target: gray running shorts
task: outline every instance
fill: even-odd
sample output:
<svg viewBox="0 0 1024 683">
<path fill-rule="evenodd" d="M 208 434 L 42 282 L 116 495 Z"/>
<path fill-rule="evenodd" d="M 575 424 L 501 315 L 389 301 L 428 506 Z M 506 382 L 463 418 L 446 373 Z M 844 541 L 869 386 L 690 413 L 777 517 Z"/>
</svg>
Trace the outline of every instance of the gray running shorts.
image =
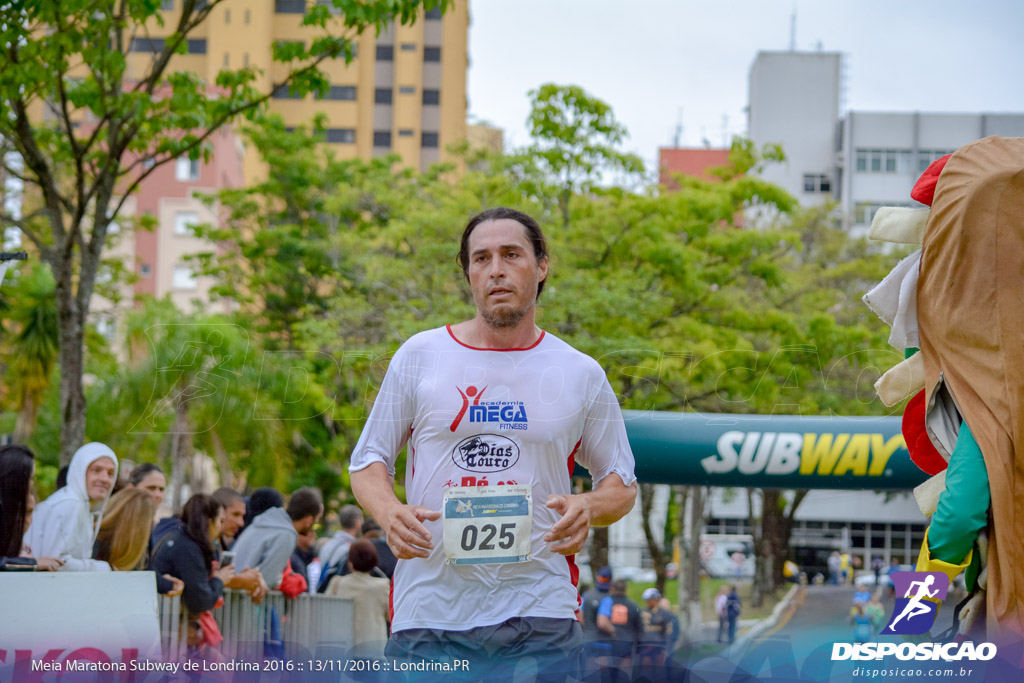
<svg viewBox="0 0 1024 683">
<path fill-rule="evenodd" d="M 460 669 L 431 677 L 412 676 L 409 680 L 476 680 L 487 679 L 489 683 L 537 678 L 542 681 L 561 681 L 578 678 L 582 645 L 582 632 L 577 620 L 540 617 L 516 617 L 496 625 L 473 628 L 463 631 L 417 628 L 392 633 L 385 650 L 386 658 L 398 662 L 418 663 L 424 670 L 415 673 L 427 674 L 441 662 L 460 662 Z"/>
</svg>

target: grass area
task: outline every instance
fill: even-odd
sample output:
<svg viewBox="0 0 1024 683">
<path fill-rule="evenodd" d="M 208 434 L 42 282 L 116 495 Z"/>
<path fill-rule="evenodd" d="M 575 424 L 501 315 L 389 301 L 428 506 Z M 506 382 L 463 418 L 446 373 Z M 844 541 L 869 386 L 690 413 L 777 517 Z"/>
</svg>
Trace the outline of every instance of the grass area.
<svg viewBox="0 0 1024 683">
<path fill-rule="evenodd" d="M 782 598 L 788 590 L 788 586 L 781 588 L 772 596 L 767 596 L 761 607 L 756 608 L 752 607 L 750 597 L 752 585 L 749 580 L 744 580 L 737 583 L 738 592 L 743 603 L 742 619 L 759 619 L 770 615 L 775 606 Z M 719 579 L 703 577 L 701 581 L 701 601 L 703 621 L 716 621 L 717 617 L 714 610 L 714 599 L 722 585 L 732 585 L 733 579 Z M 642 599 L 642 592 L 648 588 L 654 587 L 654 583 L 629 582 L 627 593 L 628 597 L 642 607 L 645 606 Z M 667 580 L 665 594 L 674 607 L 678 607 L 678 580 Z"/>
</svg>

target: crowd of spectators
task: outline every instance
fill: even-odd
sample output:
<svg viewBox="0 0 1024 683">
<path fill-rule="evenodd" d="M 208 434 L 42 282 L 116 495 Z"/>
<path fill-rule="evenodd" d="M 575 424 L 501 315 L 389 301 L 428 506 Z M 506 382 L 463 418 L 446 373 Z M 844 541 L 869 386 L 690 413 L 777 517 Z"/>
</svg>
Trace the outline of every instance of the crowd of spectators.
<svg viewBox="0 0 1024 683">
<path fill-rule="evenodd" d="M 303 487 L 286 496 L 272 487 L 255 488 L 248 496 L 227 486 L 210 493 L 194 493 L 170 516 L 166 507 L 167 475 L 153 463 L 137 464 L 119 479 L 119 459 L 108 446 L 92 442 L 79 449 L 58 477 L 58 490 L 37 505 L 34 494 L 35 455 L 26 446 L 0 446 L 0 571 L 154 571 L 157 592 L 170 596 L 180 596 L 188 627 L 188 644 L 195 649 L 216 648 L 221 639 L 212 611 L 220 607 L 225 588 L 246 591 L 253 603 L 260 604 L 269 590 L 279 590 L 290 599 L 308 591 L 353 599 L 360 650 L 371 656 L 379 655 L 388 636 L 390 579 L 397 563 L 378 524 L 353 505 L 344 505 L 337 514 L 337 532 L 321 536 L 324 502 L 319 489 Z"/>
</svg>

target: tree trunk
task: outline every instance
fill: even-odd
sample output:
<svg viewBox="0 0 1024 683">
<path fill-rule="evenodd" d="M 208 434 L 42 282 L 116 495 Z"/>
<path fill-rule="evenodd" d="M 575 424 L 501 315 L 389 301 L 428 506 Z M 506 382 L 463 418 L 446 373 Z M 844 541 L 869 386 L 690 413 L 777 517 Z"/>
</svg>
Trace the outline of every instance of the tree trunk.
<svg viewBox="0 0 1024 683">
<path fill-rule="evenodd" d="M 747 488 L 748 510 L 748 519 L 752 537 L 755 557 L 755 570 L 751 590 L 751 607 L 759 607 L 763 604 L 766 593 L 770 592 L 770 587 L 766 590 L 767 567 L 773 562 L 773 555 L 769 544 L 766 540 L 765 527 L 766 511 L 769 507 L 768 492 L 762 489 L 755 490 L 761 495 L 761 517 L 756 516 L 754 510 L 754 489 Z"/>
<path fill-rule="evenodd" d="M 185 481 L 186 467 L 191 455 L 192 434 L 189 428 L 188 411 L 188 402 L 183 391 L 179 396 L 176 405 L 176 415 L 172 433 L 171 450 L 172 469 L 171 474 L 171 505 L 173 510 L 179 510 L 184 501 L 181 500 L 182 487 Z"/>
<path fill-rule="evenodd" d="M 85 442 L 86 406 L 82 382 L 84 367 L 84 328 L 83 313 L 72 290 L 72 276 L 69 263 L 51 264 L 55 281 L 55 296 L 60 324 L 59 346 L 61 422 L 59 462 L 61 466 L 68 465 L 76 450 Z"/>
<path fill-rule="evenodd" d="M 561 193 L 559 197 L 559 206 L 563 221 L 563 228 L 567 230 L 569 228 L 571 219 L 570 208 L 570 200 L 572 196 L 572 189 L 566 188 Z"/>
<path fill-rule="evenodd" d="M 685 514 L 686 503 L 689 502 L 689 527 L 681 561 L 680 581 L 680 628 L 690 641 L 699 638 L 702 619 L 700 588 L 700 538 L 704 525 L 704 504 L 706 491 L 700 486 L 689 487 L 689 493 L 684 500 L 681 514 Z"/>
<path fill-rule="evenodd" d="M 777 520 L 772 528 L 773 534 L 771 541 L 776 550 L 772 570 L 773 587 L 778 588 L 785 584 L 784 564 L 788 558 L 785 549 L 789 548 L 796 510 L 809 491 L 808 489 L 802 489 L 794 492 L 793 500 L 786 505 L 784 497 L 780 497 L 779 512 Z"/>
<path fill-rule="evenodd" d="M 651 484 L 640 484 L 642 527 L 646 543 L 656 574 L 656 587 L 663 596 L 665 591 L 667 561 L 664 549 L 659 546 L 651 530 L 650 517 L 656 488 Z"/>
<path fill-rule="evenodd" d="M 689 641 L 689 630 L 685 607 L 689 601 L 689 586 L 686 579 L 690 572 L 690 568 L 688 560 L 690 553 L 686 521 L 690 487 L 686 486 L 673 486 L 673 492 L 678 498 L 678 527 L 679 531 L 678 542 L 680 552 L 679 557 L 677 592 L 677 602 L 680 619 L 680 625 L 681 635 Z"/>
<path fill-rule="evenodd" d="M 34 390 L 30 390 L 25 392 L 21 407 L 16 417 L 16 421 L 13 436 L 13 443 L 18 444 L 26 444 L 34 431 L 37 423 L 38 412 L 42 398 L 40 392 Z"/>
</svg>

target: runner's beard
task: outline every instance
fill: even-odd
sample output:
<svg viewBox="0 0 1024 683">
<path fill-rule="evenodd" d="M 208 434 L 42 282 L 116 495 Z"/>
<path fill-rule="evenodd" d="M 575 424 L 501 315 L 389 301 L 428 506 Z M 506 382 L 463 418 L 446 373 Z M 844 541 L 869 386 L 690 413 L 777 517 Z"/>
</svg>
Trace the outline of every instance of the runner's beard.
<svg viewBox="0 0 1024 683">
<path fill-rule="evenodd" d="M 505 329 L 512 328 L 519 324 L 533 306 L 533 302 L 520 309 L 516 309 L 508 305 L 499 305 L 489 310 L 481 310 L 481 317 L 485 324 L 494 329 Z"/>
</svg>

